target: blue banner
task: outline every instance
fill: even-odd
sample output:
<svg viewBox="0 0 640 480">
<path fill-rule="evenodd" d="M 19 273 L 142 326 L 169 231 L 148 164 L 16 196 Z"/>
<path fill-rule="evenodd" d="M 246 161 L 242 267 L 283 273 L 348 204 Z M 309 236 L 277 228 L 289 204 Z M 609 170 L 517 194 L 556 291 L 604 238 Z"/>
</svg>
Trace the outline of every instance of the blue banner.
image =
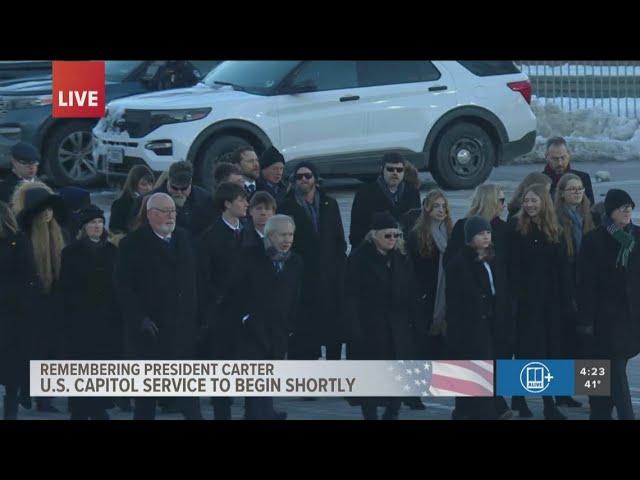
<svg viewBox="0 0 640 480">
<path fill-rule="evenodd" d="M 522 360 L 496 360 L 496 394 L 502 396 L 563 396 L 575 394 L 575 360 Z"/>
</svg>

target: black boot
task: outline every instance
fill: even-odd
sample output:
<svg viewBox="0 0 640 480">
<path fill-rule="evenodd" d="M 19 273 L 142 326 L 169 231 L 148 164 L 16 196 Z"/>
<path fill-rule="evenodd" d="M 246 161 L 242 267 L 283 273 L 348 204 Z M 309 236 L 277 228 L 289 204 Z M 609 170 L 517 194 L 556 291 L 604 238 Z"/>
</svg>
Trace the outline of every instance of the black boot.
<svg viewBox="0 0 640 480">
<path fill-rule="evenodd" d="M 407 406 L 412 410 L 426 410 L 426 407 L 420 398 L 421 397 L 408 397 L 404 399 L 403 398 L 403 403 Z"/>
<path fill-rule="evenodd" d="M 533 418 L 533 413 L 529 408 L 526 402 L 525 397 L 519 396 L 512 397 L 512 402 L 511 409 L 518 411 L 520 418 Z"/>
<path fill-rule="evenodd" d="M 570 396 L 557 396 L 555 402 L 556 406 L 566 406 L 570 408 L 578 408 L 582 406 L 582 403 L 577 401 Z"/>
<path fill-rule="evenodd" d="M 4 420 L 17 420 L 18 404 L 18 400 L 15 396 L 10 396 L 4 395 Z"/>
<path fill-rule="evenodd" d="M 543 398 L 544 408 L 543 413 L 545 420 L 567 420 L 567 417 L 554 405 L 553 397 L 545 396 Z"/>
</svg>

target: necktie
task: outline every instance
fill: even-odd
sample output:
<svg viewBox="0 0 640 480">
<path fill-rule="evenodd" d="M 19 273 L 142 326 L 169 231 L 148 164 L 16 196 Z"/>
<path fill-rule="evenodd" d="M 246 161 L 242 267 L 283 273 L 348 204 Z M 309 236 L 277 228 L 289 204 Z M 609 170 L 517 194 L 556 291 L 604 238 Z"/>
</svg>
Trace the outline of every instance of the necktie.
<svg viewBox="0 0 640 480">
<path fill-rule="evenodd" d="M 317 234 L 318 230 L 318 220 L 317 213 L 313 204 L 309 203 L 308 206 L 310 211 L 311 217 L 312 222 L 314 230 Z"/>
<path fill-rule="evenodd" d="M 236 228 L 235 230 L 234 228 L 234 235 L 236 240 L 240 240 L 241 235 L 241 231 L 240 228 Z"/>
</svg>

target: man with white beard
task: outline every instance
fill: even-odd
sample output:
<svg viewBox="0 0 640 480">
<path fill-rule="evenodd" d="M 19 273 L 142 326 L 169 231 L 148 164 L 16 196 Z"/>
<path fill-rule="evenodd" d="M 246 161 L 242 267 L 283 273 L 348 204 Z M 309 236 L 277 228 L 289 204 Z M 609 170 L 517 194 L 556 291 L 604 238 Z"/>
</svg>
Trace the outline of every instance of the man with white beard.
<svg viewBox="0 0 640 480">
<path fill-rule="evenodd" d="M 189 232 L 176 226 L 176 207 L 172 198 L 166 193 L 154 193 L 149 199 L 147 205 L 147 217 L 148 223 L 126 236 L 120 243 L 115 272 L 115 285 L 125 322 L 125 359 L 148 360 L 186 360 L 195 358 L 198 328 L 197 322 L 196 265 Z M 135 400 L 134 419 L 155 419 L 156 397 L 144 397 Z M 182 397 L 176 400 L 185 419 L 201 419 L 198 399 Z"/>
</svg>

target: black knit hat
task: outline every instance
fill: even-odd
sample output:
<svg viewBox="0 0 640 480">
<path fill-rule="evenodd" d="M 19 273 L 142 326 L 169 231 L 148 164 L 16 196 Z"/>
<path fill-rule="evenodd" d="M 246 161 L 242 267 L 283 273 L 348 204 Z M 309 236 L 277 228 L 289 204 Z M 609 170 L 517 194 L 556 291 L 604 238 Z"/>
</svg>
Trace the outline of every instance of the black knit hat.
<svg viewBox="0 0 640 480">
<path fill-rule="evenodd" d="M 77 227 L 81 228 L 88 223 L 97 218 L 101 218 L 105 221 L 104 211 L 92 204 L 87 207 L 83 208 L 79 213 L 77 219 L 78 222 Z"/>
<path fill-rule="evenodd" d="M 48 208 L 52 208 L 54 216 L 59 223 L 64 223 L 66 216 L 66 212 L 62 198 L 58 195 L 53 194 L 44 188 L 35 187 L 26 190 L 24 200 L 24 209 L 18 213 L 17 219 L 22 228 L 31 223 L 36 216 Z"/>
<path fill-rule="evenodd" d="M 607 192 L 604 203 L 605 207 L 605 212 L 607 216 L 610 216 L 613 211 L 621 207 L 621 206 L 631 204 L 635 209 L 635 204 L 630 196 L 626 191 L 619 189 L 612 189 Z"/>
<path fill-rule="evenodd" d="M 296 165 L 294 171 L 294 178 L 300 168 L 306 168 L 310 170 L 316 181 L 316 183 L 319 179 L 316 166 L 312 163 L 308 161 L 303 161 L 297 164 Z"/>
<path fill-rule="evenodd" d="M 383 212 L 379 212 L 374 214 L 372 218 L 371 227 L 372 230 L 394 229 L 398 228 L 398 223 L 392 215 L 387 211 Z"/>
<path fill-rule="evenodd" d="M 492 230 L 491 224 L 483 217 L 479 216 L 473 216 L 466 219 L 464 226 L 465 244 L 469 244 L 473 239 L 476 235 L 482 232 L 487 231 L 491 232 Z"/>
<path fill-rule="evenodd" d="M 22 163 L 36 164 L 40 162 L 40 155 L 37 149 L 31 144 L 24 142 L 19 142 L 11 147 L 11 156 L 17 161 L 24 162 Z"/>
<path fill-rule="evenodd" d="M 262 170 L 267 168 L 276 163 L 281 163 L 284 165 L 285 161 L 284 157 L 275 147 L 271 146 L 259 157 L 260 170 Z"/>
</svg>

